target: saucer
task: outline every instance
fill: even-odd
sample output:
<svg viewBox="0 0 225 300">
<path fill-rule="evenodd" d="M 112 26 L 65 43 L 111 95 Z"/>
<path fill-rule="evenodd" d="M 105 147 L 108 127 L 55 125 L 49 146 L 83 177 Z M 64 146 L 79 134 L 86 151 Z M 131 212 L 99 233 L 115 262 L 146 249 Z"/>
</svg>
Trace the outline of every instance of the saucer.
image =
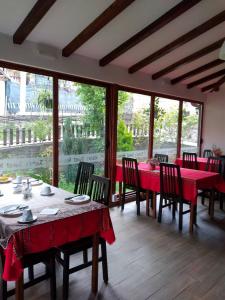
<svg viewBox="0 0 225 300">
<path fill-rule="evenodd" d="M 12 181 L 13 184 L 22 185 L 23 181 L 22 180 L 19 182 L 15 179 L 13 180 Z"/>
<path fill-rule="evenodd" d="M 35 222 L 37 220 L 37 216 L 34 215 L 32 220 L 24 221 L 23 220 L 21 217 L 17 222 L 20 224 L 27 224 Z"/>
<path fill-rule="evenodd" d="M 43 196 L 51 196 L 55 194 L 54 192 L 48 193 L 42 193 L 41 191 L 40 195 Z"/>
</svg>

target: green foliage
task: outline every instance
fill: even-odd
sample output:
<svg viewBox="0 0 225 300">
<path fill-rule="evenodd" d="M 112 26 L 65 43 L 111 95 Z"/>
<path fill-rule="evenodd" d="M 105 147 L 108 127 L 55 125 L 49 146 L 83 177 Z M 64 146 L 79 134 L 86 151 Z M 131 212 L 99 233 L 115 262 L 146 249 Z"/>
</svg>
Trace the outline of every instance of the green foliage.
<svg viewBox="0 0 225 300">
<path fill-rule="evenodd" d="M 49 133 L 50 133 L 52 126 L 52 118 L 49 117 L 47 120 L 43 119 L 36 120 L 36 121 L 32 123 L 31 128 L 33 130 L 34 136 L 36 136 L 40 141 L 44 141 Z"/>
<path fill-rule="evenodd" d="M 132 133 L 128 132 L 127 128 L 124 121 L 122 120 L 121 119 L 118 123 L 117 131 L 118 135 L 117 140 L 117 151 L 130 151 L 134 150 L 133 141 Z"/>
<path fill-rule="evenodd" d="M 44 110 L 48 109 L 52 109 L 53 107 L 53 99 L 52 92 L 50 90 L 42 89 L 39 93 L 37 97 L 37 102 L 40 107 Z"/>
</svg>

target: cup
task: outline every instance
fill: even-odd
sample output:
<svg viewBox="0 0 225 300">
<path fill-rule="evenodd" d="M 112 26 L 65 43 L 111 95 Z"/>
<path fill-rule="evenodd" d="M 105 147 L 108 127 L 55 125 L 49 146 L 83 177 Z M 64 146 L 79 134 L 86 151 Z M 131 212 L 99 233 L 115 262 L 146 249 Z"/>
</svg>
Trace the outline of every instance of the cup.
<svg viewBox="0 0 225 300">
<path fill-rule="evenodd" d="M 16 180 L 15 180 L 17 184 L 21 184 L 22 182 L 22 176 L 16 176 Z"/>
<path fill-rule="evenodd" d="M 22 219 L 23 222 L 31 221 L 33 220 L 33 216 L 32 212 L 30 208 L 25 209 L 23 210 Z"/>
<path fill-rule="evenodd" d="M 51 192 L 51 187 L 49 186 L 44 186 L 41 191 L 41 194 L 46 195 L 47 195 L 51 194 L 52 190 Z"/>
</svg>

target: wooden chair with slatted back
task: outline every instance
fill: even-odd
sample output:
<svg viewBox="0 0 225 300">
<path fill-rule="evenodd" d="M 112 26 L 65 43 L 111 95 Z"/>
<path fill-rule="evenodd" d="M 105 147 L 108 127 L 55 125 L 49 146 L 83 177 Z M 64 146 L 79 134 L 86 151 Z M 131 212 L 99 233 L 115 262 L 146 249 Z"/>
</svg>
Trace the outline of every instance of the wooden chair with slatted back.
<svg viewBox="0 0 225 300">
<path fill-rule="evenodd" d="M 135 191 L 136 197 L 137 211 L 137 215 L 140 215 L 140 202 L 146 200 L 146 206 L 149 206 L 149 203 L 147 198 L 149 198 L 149 194 L 146 190 L 141 188 L 140 183 L 140 179 L 139 175 L 137 159 L 124 157 L 123 156 L 122 161 L 123 185 L 122 200 L 121 210 L 124 210 L 124 206 L 126 201 L 126 189 L 132 190 Z M 146 195 L 146 198 L 142 198 L 141 196 L 141 192 Z M 148 208 L 146 207 L 146 212 L 148 212 Z"/>
<path fill-rule="evenodd" d="M 28 272 L 31 266 L 35 266 L 36 264 L 43 263 L 45 266 L 45 273 L 43 274 L 39 274 L 33 278 L 28 281 L 24 283 L 23 288 L 26 289 L 40 282 L 45 280 L 50 279 L 50 298 L 51 300 L 55 300 L 56 298 L 56 280 L 55 263 L 55 259 L 56 249 L 51 249 L 41 252 L 32 254 L 28 254 L 24 256 L 21 260 L 22 265 L 24 269 L 28 269 Z M 15 288 L 13 289 L 8 290 L 7 283 L 7 282 L 2 279 L 2 275 L 1 273 L 0 275 L 0 298 L 1 300 L 5 300 L 13 295 L 15 295 Z M 4 266 L 5 260 L 2 247 L 0 249 L 1 271 L 2 274 L 2 271 Z"/>
<path fill-rule="evenodd" d="M 183 206 L 183 204 L 190 204 L 189 202 L 184 200 L 183 197 L 182 182 L 180 170 L 180 166 L 174 164 L 164 163 L 160 163 L 160 199 L 158 217 L 158 222 L 161 222 L 162 216 L 162 209 L 171 205 L 172 205 L 172 217 L 175 218 L 175 216 L 177 205 L 179 205 L 179 230 L 182 230 L 183 222 L 183 214 L 189 213 L 190 209 L 184 211 Z M 164 200 L 166 200 L 164 205 Z"/>
<path fill-rule="evenodd" d="M 168 155 L 164 154 L 160 154 L 156 153 L 154 156 L 154 158 L 156 158 L 160 163 L 163 162 L 168 162 Z"/>
<path fill-rule="evenodd" d="M 197 171 L 198 167 L 197 158 L 197 154 L 195 153 L 187 152 L 183 152 L 183 156 L 182 165 L 183 168 L 194 169 L 196 169 Z"/>
<path fill-rule="evenodd" d="M 218 173 L 222 175 L 223 174 L 224 166 L 224 159 L 220 157 L 208 157 L 206 166 L 205 170 L 209 172 L 213 172 Z M 201 202 L 203 206 L 205 203 L 205 198 L 209 198 L 212 191 L 212 189 L 204 189 L 199 192 L 198 196 L 201 196 Z M 223 209 L 223 203 L 224 202 L 220 201 L 220 208 Z"/>
<path fill-rule="evenodd" d="M 203 156 L 204 158 L 213 157 L 213 153 L 211 149 L 205 149 L 203 152 Z"/>
<path fill-rule="evenodd" d="M 74 192 L 74 194 L 87 194 L 88 190 L 88 186 L 90 177 L 94 172 L 94 164 L 86 162 L 79 162 L 78 167 L 77 173 L 75 181 Z"/>
<path fill-rule="evenodd" d="M 85 251 L 86 254 L 89 248 L 90 250 L 93 246 L 92 237 L 87 237 L 80 240 L 73 242 L 68 243 L 58 248 L 57 259 L 59 263 L 63 266 L 63 300 L 68 299 L 69 285 L 69 275 L 75 272 L 77 272 L 92 265 L 92 261 L 88 259 L 88 254 L 87 256 L 87 260 L 80 264 L 70 268 L 70 256 L 77 253 Z M 103 177 L 95 175 L 91 175 L 88 193 L 91 199 L 102 204 L 107 205 L 109 204 L 110 179 Z M 101 255 L 99 258 L 99 262 L 102 262 L 103 279 L 106 284 L 108 281 L 108 275 L 107 252 L 106 243 L 104 239 L 100 238 Z"/>
</svg>

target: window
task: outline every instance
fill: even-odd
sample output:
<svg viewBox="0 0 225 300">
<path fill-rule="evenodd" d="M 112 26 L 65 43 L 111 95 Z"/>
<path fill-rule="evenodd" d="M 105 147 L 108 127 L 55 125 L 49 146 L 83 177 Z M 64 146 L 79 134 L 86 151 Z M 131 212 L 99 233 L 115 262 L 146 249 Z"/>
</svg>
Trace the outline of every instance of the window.
<svg viewBox="0 0 225 300">
<path fill-rule="evenodd" d="M 52 106 L 53 102 L 52 89 L 52 77 L 14 70 L 8 69 L 1 69 L 0 86 L 0 168 L 6 173 L 17 175 L 21 174 L 26 176 L 30 176 L 41 179 L 46 182 L 50 183 L 52 178 L 52 143 L 53 139 L 52 128 Z"/>
<path fill-rule="evenodd" d="M 201 106 L 200 104 L 196 104 L 189 102 L 185 102 L 184 100 L 183 104 L 182 121 L 182 128 L 181 149 L 181 153 L 184 151 L 190 152 L 194 152 L 199 153 L 199 149 L 200 129 L 200 122 L 201 110 Z"/>
<path fill-rule="evenodd" d="M 77 171 L 77 166 L 80 161 L 84 161 L 94 163 L 95 167 L 95 174 L 104 174 L 105 148 L 105 101 L 106 93 L 105 88 L 87 84 L 83 84 L 70 81 L 59 80 L 59 186 L 64 189 L 69 191 L 73 191 L 74 187 L 75 176 Z"/>
<path fill-rule="evenodd" d="M 156 153 L 160 153 L 169 155 L 169 160 L 172 161 L 176 158 L 177 148 L 177 143 L 178 123 L 179 101 L 175 100 L 165 99 L 167 98 L 155 97 L 154 122 L 154 127 L 153 150 L 153 155 Z"/>
<path fill-rule="evenodd" d="M 123 156 L 127 156 L 136 158 L 141 161 L 147 160 L 148 156 L 149 134 L 150 108 L 150 96 L 140 94 L 124 92 L 125 91 L 119 91 L 118 96 L 118 110 L 117 133 L 117 159 L 120 161 Z"/>
</svg>

